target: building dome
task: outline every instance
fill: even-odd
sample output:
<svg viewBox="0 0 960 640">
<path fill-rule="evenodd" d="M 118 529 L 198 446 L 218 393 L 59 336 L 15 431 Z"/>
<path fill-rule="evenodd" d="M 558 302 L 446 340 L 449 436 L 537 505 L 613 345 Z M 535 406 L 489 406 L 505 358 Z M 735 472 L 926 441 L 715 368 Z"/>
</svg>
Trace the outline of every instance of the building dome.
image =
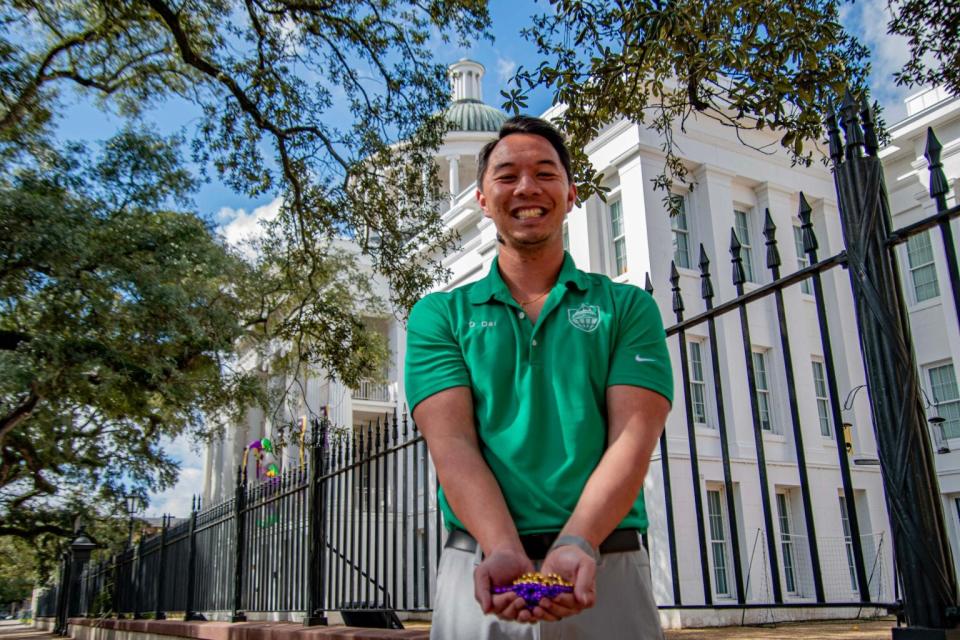
<svg viewBox="0 0 960 640">
<path fill-rule="evenodd" d="M 448 75 L 451 83 L 453 103 L 446 112 L 447 119 L 452 123 L 455 131 L 472 132 L 498 132 L 502 123 L 509 117 L 503 111 L 483 103 L 481 83 L 485 68 L 479 62 L 463 59 L 449 66 Z"/>
<path fill-rule="evenodd" d="M 509 116 L 500 110 L 476 100 L 461 100 L 454 103 L 447 111 L 447 119 L 452 122 L 456 131 L 479 132 L 498 132 L 502 124 Z"/>
</svg>

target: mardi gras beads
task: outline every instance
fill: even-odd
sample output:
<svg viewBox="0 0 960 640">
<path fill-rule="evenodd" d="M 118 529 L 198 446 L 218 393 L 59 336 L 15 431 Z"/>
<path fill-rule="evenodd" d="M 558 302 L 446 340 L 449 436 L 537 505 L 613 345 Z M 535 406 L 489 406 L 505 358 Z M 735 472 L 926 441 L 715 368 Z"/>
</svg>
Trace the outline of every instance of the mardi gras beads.
<svg viewBox="0 0 960 640">
<path fill-rule="evenodd" d="M 492 593 L 499 594 L 511 591 L 524 599 L 527 608 L 531 610 L 538 605 L 541 599 L 546 598 L 552 599 L 563 593 L 572 593 L 573 585 L 556 574 L 543 575 L 536 572 L 523 574 L 510 585 L 494 587 Z"/>
</svg>

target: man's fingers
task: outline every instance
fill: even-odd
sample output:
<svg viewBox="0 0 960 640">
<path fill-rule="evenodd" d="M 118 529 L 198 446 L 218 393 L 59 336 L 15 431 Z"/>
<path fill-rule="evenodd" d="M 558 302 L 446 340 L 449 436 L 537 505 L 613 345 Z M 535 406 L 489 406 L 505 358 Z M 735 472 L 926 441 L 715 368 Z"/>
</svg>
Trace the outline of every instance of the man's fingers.
<svg viewBox="0 0 960 640">
<path fill-rule="evenodd" d="M 481 564 L 474 572 L 475 597 L 484 613 L 490 613 L 492 609 L 491 582 L 489 574 L 486 569 Z"/>
<path fill-rule="evenodd" d="M 592 607 L 595 601 L 595 587 L 596 565 L 592 561 L 580 563 L 577 572 L 574 587 L 574 594 L 578 603 L 584 608 Z"/>
</svg>

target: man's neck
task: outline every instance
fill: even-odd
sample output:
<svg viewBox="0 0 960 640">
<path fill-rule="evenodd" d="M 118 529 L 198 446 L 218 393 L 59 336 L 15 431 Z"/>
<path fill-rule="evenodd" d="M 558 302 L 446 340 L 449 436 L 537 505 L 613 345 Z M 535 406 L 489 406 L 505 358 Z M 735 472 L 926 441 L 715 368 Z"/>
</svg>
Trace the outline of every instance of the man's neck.
<svg viewBox="0 0 960 640">
<path fill-rule="evenodd" d="M 550 290 L 556 282 L 564 261 L 564 252 L 562 247 L 545 247 L 537 251 L 521 252 L 506 246 L 500 250 L 498 261 L 500 274 L 511 293 L 518 302 L 523 302 Z"/>
</svg>

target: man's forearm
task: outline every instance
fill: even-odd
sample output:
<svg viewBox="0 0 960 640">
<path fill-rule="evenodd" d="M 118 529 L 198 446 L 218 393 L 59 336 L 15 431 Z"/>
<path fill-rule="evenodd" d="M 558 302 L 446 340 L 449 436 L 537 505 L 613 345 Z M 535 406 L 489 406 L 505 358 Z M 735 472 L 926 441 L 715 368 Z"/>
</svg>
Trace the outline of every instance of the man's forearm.
<svg viewBox="0 0 960 640">
<path fill-rule="evenodd" d="M 465 387 L 454 387 L 440 392 L 422 401 L 415 409 L 415 418 L 425 438 L 442 487 L 449 503 L 457 517 L 480 544 L 484 552 L 489 555 L 495 550 L 508 549 L 522 552 L 518 534 L 499 485 L 481 453 L 475 429 L 471 391 Z"/>
<path fill-rule="evenodd" d="M 580 536 L 596 547 L 619 525 L 629 512 L 641 490 L 650 463 L 650 459 L 662 431 L 669 405 L 661 396 L 642 389 L 611 388 L 608 397 L 610 428 L 610 442 L 600 462 L 588 480 L 573 513 L 560 533 Z"/>
<path fill-rule="evenodd" d="M 451 508 L 470 533 L 476 538 L 485 554 L 490 555 L 494 550 L 509 549 L 522 552 L 519 537 L 501 490 L 486 462 L 477 449 L 455 439 L 436 438 L 432 441 L 428 440 L 431 451 L 439 452 L 433 456 L 439 479 Z"/>
</svg>

